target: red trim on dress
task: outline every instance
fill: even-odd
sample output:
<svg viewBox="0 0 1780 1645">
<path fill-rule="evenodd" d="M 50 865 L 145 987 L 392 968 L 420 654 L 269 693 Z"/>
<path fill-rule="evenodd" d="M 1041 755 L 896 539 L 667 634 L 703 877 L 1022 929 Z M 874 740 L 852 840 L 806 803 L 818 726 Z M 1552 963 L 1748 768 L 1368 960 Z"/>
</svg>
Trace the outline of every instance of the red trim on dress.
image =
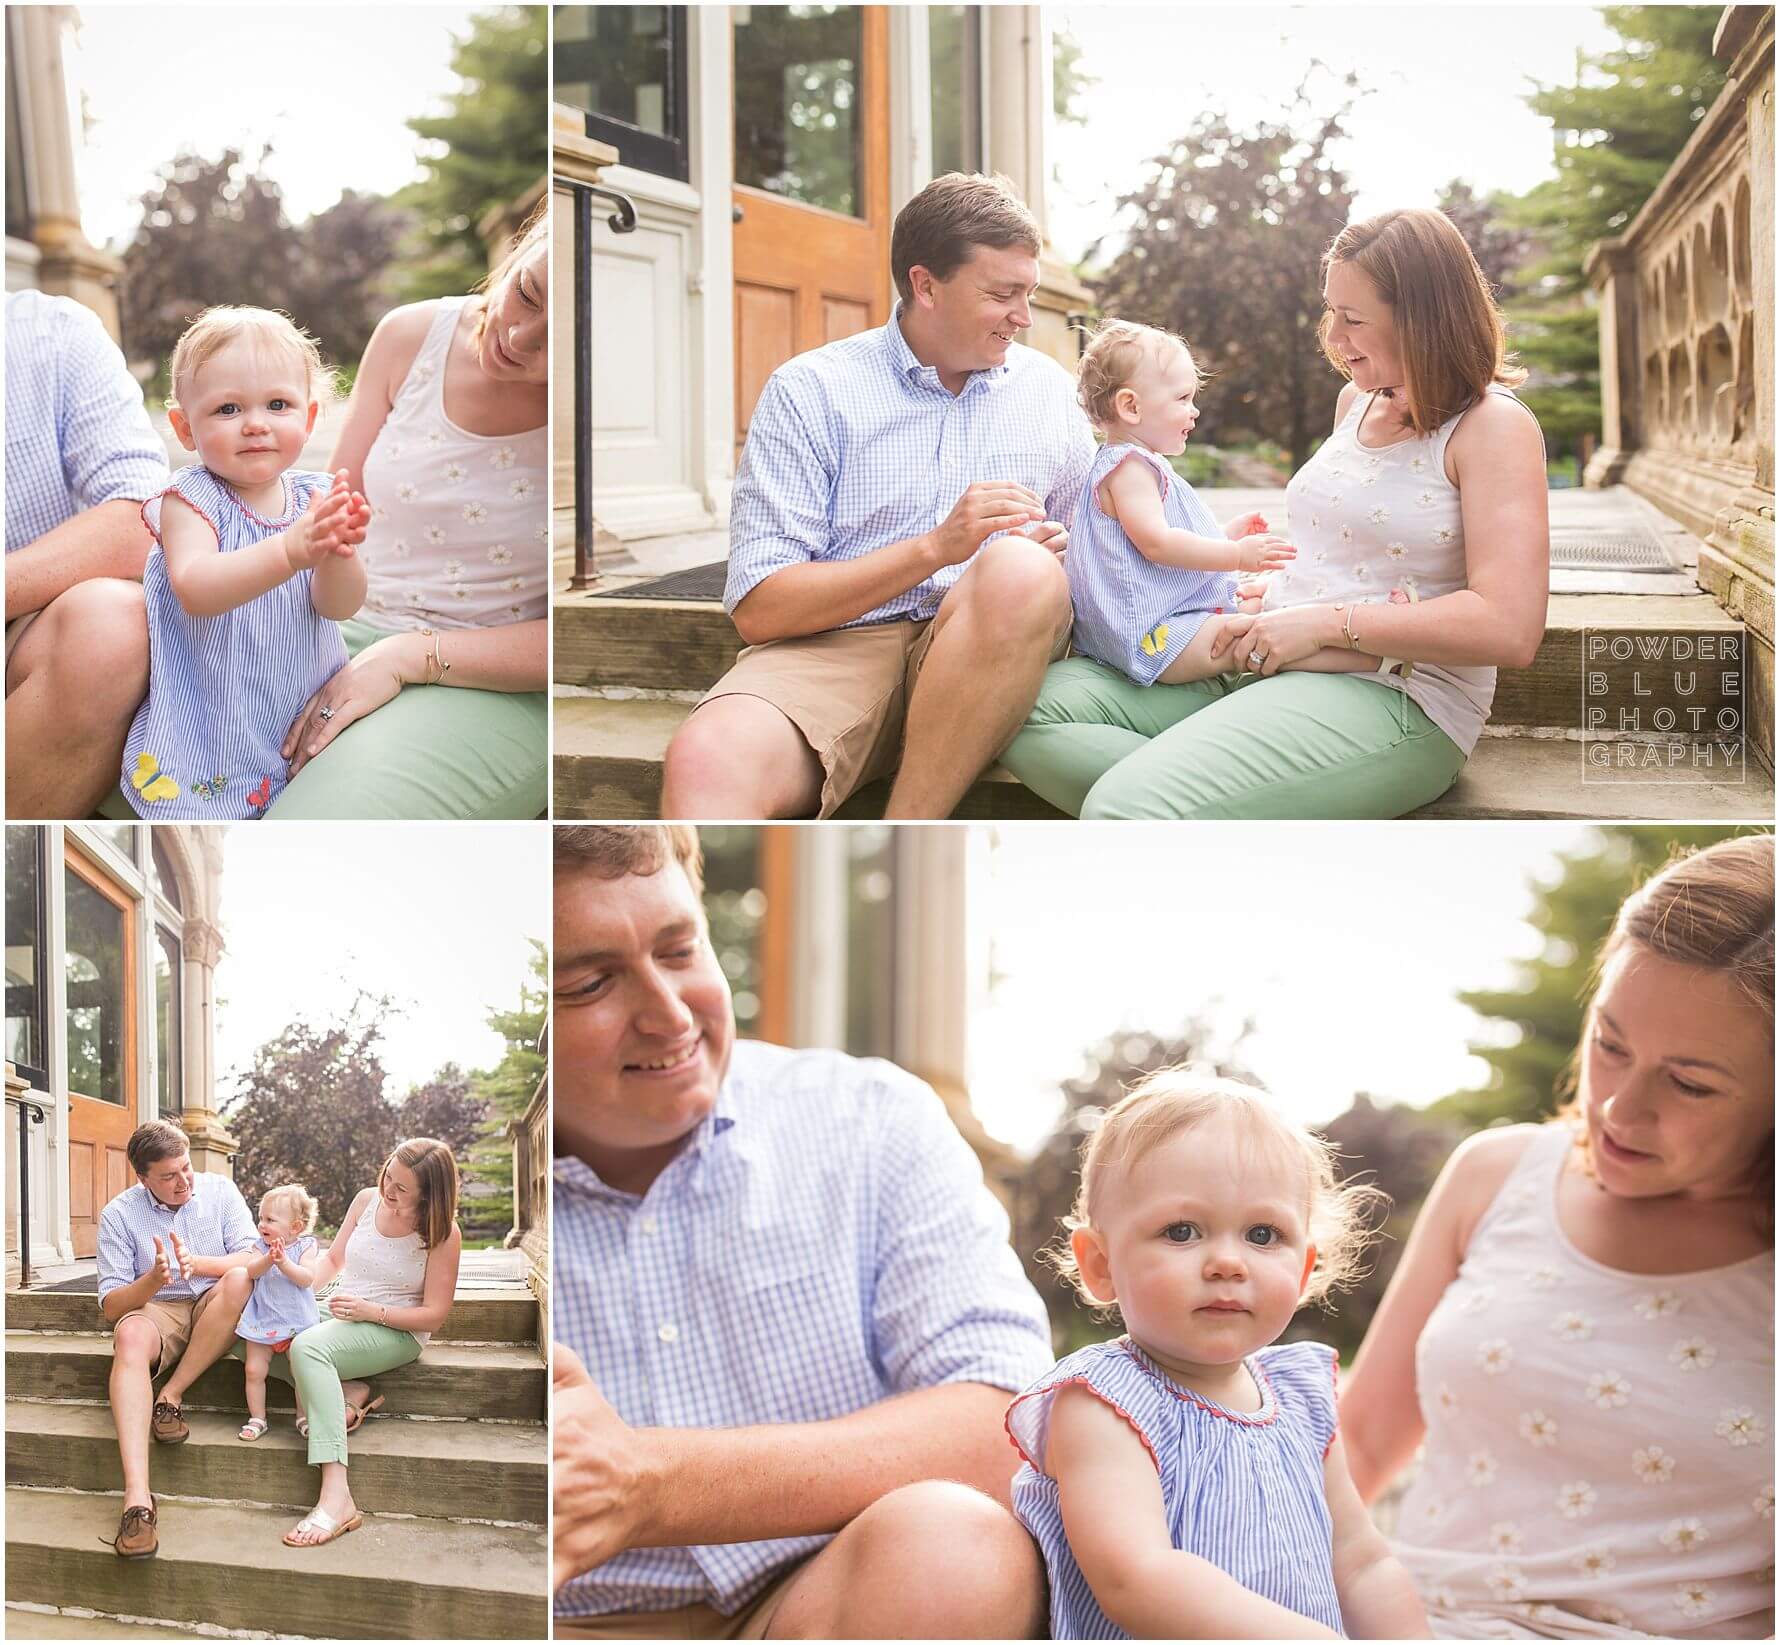
<svg viewBox="0 0 1780 1645">
<path fill-rule="evenodd" d="M 1065 1387 L 1078 1386 L 1085 1388 L 1129 1425 L 1140 1441 L 1160 1476 L 1159 1460 L 1148 1437 L 1134 1417 L 1106 1393 L 1094 1386 L 1087 1378 L 1078 1375 L 1065 1378 L 1019 1395 L 1010 1403 L 1004 1416 L 1004 1427 L 1010 1442 L 1026 1463 L 1042 1474 L 1052 1478 L 1043 1464 L 1030 1456 L 1012 1429 L 1011 1418 L 1014 1408 L 1027 1399 L 1054 1394 Z"/>
<path fill-rule="evenodd" d="M 1332 1409 L 1333 1419 L 1330 1437 L 1323 1450 L 1323 1459 L 1326 1461 L 1339 1434 L 1339 1404 L 1340 1392 L 1339 1361 L 1338 1356 L 1331 1354 L 1330 1369 L 1332 1388 Z"/>
<path fill-rule="evenodd" d="M 1262 1413 L 1248 1414 L 1231 1411 L 1188 1389 L 1182 1388 L 1162 1372 L 1134 1342 L 1127 1338 L 1121 1341 L 1120 1346 L 1135 1359 L 1143 1370 L 1178 1399 L 1197 1405 L 1211 1414 L 1242 1426 L 1267 1426 L 1277 1421 L 1279 1414 L 1279 1401 L 1263 1365 L 1256 1361 L 1249 1366 L 1263 1392 L 1264 1409 Z"/>
</svg>

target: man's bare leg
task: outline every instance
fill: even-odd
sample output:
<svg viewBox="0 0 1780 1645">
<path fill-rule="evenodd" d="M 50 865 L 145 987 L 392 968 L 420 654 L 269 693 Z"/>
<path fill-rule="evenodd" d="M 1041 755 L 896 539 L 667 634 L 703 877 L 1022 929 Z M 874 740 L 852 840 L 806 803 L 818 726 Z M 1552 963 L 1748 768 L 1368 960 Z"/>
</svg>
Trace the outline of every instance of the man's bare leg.
<svg viewBox="0 0 1780 1645">
<path fill-rule="evenodd" d="M 129 727 L 147 689 L 149 651 L 142 586 L 122 579 L 102 578 L 78 584 L 53 600 L 20 639 L 6 670 L 6 814 L 13 818 L 81 818 L 90 815 L 119 781 L 123 748 Z"/>
<path fill-rule="evenodd" d="M 824 773 L 816 753 L 786 714 L 762 698 L 738 694 L 721 697 L 699 706 L 673 737 L 665 756 L 660 816 L 667 820 L 752 819 L 812 816 L 819 810 Z"/>
<path fill-rule="evenodd" d="M 908 709 L 902 758 L 885 813 L 886 818 L 946 818 L 976 778 L 1012 741 L 1036 699 L 1051 654 L 1071 618 L 1068 582 L 1057 554 L 1021 537 L 1008 536 L 986 544 L 942 601 L 929 649 Z"/>
<path fill-rule="evenodd" d="M 1043 1561 L 1031 1537 L 1004 1506 L 972 1488 L 956 1482 L 928 1480 L 888 1493 L 849 1524 L 807 1565 L 780 1602 L 768 1625 L 767 1638 L 1022 1639 L 1040 1635 L 1048 1615 Z"/>
<path fill-rule="evenodd" d="M 216 1293 L 194 1325 L 191 1339 L 176 1368 L 161 1391 L 161 1399 L 177 1405 L 181 1404 L 186 1393 L 199 1376 L 230 1349 L 240 1316 L 251 1293 L 252 1282 L 243 1268 L 234 1268 L 221 1275 L 214 1288 Z"/>
<path fill-rule="evenodd" d="M 149 1464 L 150 1425 L 153 1403 L 152 1375 L 161 1350 L 161 1335 L 153 1320 L 144 1314 L 121 1321 L 113 1335 L 113 1361 L 109 1381 L 109 1401 L 117 1434 L 123 1477 L 125 1507 L 150 1507 Z"/>
</svg>

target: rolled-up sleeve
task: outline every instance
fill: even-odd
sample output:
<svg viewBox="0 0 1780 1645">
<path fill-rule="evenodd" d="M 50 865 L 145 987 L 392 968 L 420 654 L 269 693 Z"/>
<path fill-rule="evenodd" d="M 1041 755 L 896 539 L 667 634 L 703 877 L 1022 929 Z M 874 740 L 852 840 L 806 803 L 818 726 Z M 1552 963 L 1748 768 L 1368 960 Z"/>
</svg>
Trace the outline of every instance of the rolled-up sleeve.
<svg viewBox="0 0 1780 1645">
<path fill-rule="evenodd" d="M 166 486 L 169 472 L 165 449 L 147 414 L 141 389 L 129 371 L 123 356 L 96 316 L 71 304 L 62 309 L 56 331 L 62 356 L 58 384 L 58 425 L 65 478 L 69 491 L 88 509 L 119 498 L 142 502 Z"/>
<path fill-rule="evenodd" d="M 731 615 L 747 594 L 776 571 L 822 557 L 829 548 L 832 529 L 831 504 L 838 466 L 819 406 L 798 403 L 818 392 L 811 386 L 798 389 L 796 376 L 781 369 L 769 378 L 752 413 L 731 507 L 730 547 L 724 605 Z"/>
<path fill-rule="evenodd" d="M 101 1213 L 96 1245 L 97 1292 L 101 1302 L 112 1291 L 132 1283 L 140 1277 L 136 1269 L 135 1242 L 121 1214 L 112 1214 L 109 1208 Z"/>
<path fill-rule="evenodd" d="M 899 1393 L 954 1382 L 978 1382 L 1015 1392 L 1027 1386 L 1053 1363 L 1047 1314 L 1011 1247 L 1008 1215 L 984 1183 L 979 1163 L 930 1086 L 887 1064 L 875 1064 L 887 1084 L 872 1156 L 879 1174 L 876 1277 L 872 1311 L 876 1349 L 887 1382 Z"/>
</svg>

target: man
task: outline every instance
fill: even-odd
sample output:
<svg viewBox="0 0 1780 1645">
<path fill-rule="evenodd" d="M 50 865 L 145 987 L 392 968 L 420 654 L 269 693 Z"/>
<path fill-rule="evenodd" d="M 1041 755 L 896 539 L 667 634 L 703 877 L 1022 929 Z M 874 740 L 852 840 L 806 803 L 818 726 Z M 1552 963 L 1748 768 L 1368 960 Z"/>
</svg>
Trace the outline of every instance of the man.
<svg viewBox="0 0 1780 1645">
<path fill-rule="evenodd" d="M 127 1157 L 139 1183 L 110 1199 L 101 1213 L 97 1251 L 99 1305 L 114 1334 L 109 1394 L 124 1475 L 124 1510 L 114 1550 L 122 1558 L 148 1558 L 158 1551 L 157 1504 L 149 1489 L 148 1442 L 179 1443 L 189 1437 L 179 1398 L 198 1376 L 232 1347 L 234 1331 L 252 1288 L 244 1266 L 251 1259 L 258 1232 L 240 1191 L 229 1178 L 213 1173 L 193 1173 L 186 1134 L 168 1121 L 156 1119 L 137 1128 L 128 1140 Z M 159 1402 L 153 1395 L 153 1378 L 178 1363 Z"/>
<path fill-rule="evenodd" d="M 689 828 L 558 829 L 555 884 L 554 1569 L 557 1638 L 1026 1637 L 1044 1619 L 1044 1576 L 1034 1545 L 1006 1507 L 1016 1458 L 1002 1427 L 1008 1399 L 1052 1362 L 1046 1316 L 1008 1243 L 1008 1221 L 933 1091 L 891 1064 L 741 1042 L 701 907 L 699 844 Z"/>
<path fill-rule="evenodd" d="M 95 314 L 74 300 L 25 290 L 6 296 L 6 784 L 8 817 L 62 819 L 88 816 L 117 789 L 124 740 L 147 686 L 148 642 L 141 578 L 151 538 L 139 515 L 142 501 L 166 487 L 169 471 L 164 447 L 150 424 L 139 387 Z"/>
<path fill-rule="evenodd" d="M 664 817 L 827 816 L 856 789 L 895 770 L 886 817 L 944 817 L 1015 735 L 1070 630 L 1070 600 L 1060 557 L 1095 447 L 1068 373 L 1047 357 L 1019 345 L 1039 277 L 1037 224 L 1004 178 L 950 173 L 929 184 L 897 214 L 890 257 L 899 298 L 889 324 L 792 358 L 770 375 L 752 415 L 733 501 L 726 606 L 748 648 L 682 726 L 666 753 L 662 807 Z"/>
</svg>

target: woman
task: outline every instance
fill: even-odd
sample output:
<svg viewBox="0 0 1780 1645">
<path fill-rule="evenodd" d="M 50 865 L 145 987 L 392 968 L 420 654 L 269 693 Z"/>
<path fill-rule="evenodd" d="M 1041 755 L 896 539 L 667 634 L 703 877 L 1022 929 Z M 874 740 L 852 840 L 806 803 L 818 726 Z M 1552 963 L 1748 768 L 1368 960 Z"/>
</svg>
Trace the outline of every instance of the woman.
<svg viewBox="0 0 1780 1645">
<path fill-rule="evenodd" d="M 376 1187 L 363 1189 L 353 1201 L 330 1248 L 316 1264 L 316 1289 L 339 1277 L 340 1287 L 321 1305 L 327 1317 L 292 1341 L 286 1369 L 281 1355 L 273 1358 L 274 1373 L 294 1382 L 311 1465 L 322 1468 L 317 1505 L 282 1539 L 293 1547 L 321 1545 L 361 1525 L 347 1479 L 347 1438 L 381 1402 L 362 1379 L 414 1361 L 450 1313 L 463 1243 L 455 1219 L 459 1176 L 451 1147 L 433 1138 L 412 1138 L 400 1144 L 385 1163 Z"/>
<path fill-rule="evenodd" d="M 375 512 L 362 549 L 370 582 L 362 616 L 342 626 L 352 660 L 309 699 L 283 746 L 293 779 L 268 814 L 281 818 L 530 818 L 546 810 L 548 513 L 546 488 L 549 258 L 548 218 L 541 210 L 489 276 L 480 295 L 415 304 L 394 310 L 381 321 L 364 355 L 332 465 L 369 498 Z"/>
<path fill-rule="evenodd" d="M 1536 421 L 1509 391 L 1524 375 L 1504 358 L 1502 318 L 1463 237 L 1438 211 L 1395 211 L 1345 228 L 1324 256 L 1324 353 L 1349 382 L 1338 399 L 1333 435 L 1289 483 L 1286 535 L 1300 550 L 1294 567 L 1271 578 L 1262 612 L 1231 617 L 1213 655 L 1229 655 L 1244 672 L 1181 686 L 1140 687 L 1086 658 L 1053 664 L 1027 722 L 1003 762 L 1036 793 L 1080 817 L 1391 817 L 1432 802 L 1456 779 L 1488 715 L 1497 666 L 1527 666 L 1543 638 L 1549 554 L 1544 448 Z M 1349 648 L 1383 659 L 1376 673 L 1294 673 L 1289 666 L 1327 648 Z"/>
<path fill-rule="evenodd" d="M 1552 1124 L 1484 1130 L 1457 1149 L 1431 1191 L 1341 1396 L 1341 1419 L 1351 1468 L 1363 1498 L 1374 1499 L 1424 1446 L 1420 1468 L 1399 1509 L 1396 1550 L 1418 1585 L 1438 1637 L 1757 1637 L 1773 1635 L 1773 1353 L 1774 843 L 1771 835 L 1726 841 L 1673 864 L 1627 900 L 1600 954 L 1570 1101 Z"/>
</svg>

